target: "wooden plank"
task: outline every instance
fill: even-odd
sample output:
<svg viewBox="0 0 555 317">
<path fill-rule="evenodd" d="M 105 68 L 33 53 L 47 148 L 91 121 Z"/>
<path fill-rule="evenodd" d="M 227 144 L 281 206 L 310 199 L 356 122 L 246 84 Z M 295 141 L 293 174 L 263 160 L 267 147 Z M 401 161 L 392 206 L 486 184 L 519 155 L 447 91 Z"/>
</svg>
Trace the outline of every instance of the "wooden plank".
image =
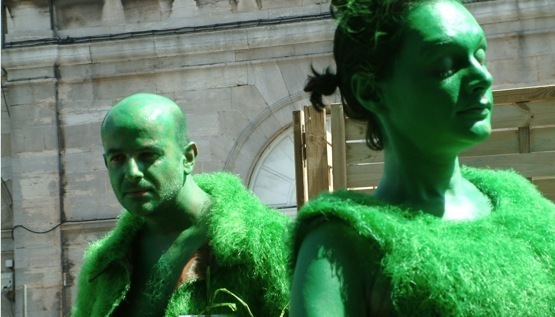
<svg viewBox="0 0 555 317">
<path fill-rule="evenodd" d="M 461 153 L 461 157 L 468 156 L 490 155 L 501 154 L 519 153 L 518 135 L 516 129 L 514 130 L 494 130 L 491 135 L 487 140 L 472 147 Z M 369 149 L 365 143 L 348 143 L 346 149 L 346 161 L 348 165 L 383 162 L 384 158 L 384 154 L 383 151 L 373 151 Z"/>
<path fill-rule="evenodd" d="M 540 192 L 547 198 L 555 202 L 555 177 L 553 178 L 547 178 L 533 179 L 532 181 L 537 187 Z M 375 190 L 374 188 L 362 187 L 353 187 L 348 189 L 369 195 L 372 195 Z"/>
<path fill-rule="evenodd" d="M 531 115 L 531 121 L 530 126 L 534 126 L 553 125 L 555 122 L 555 101 L 539 101 L 535 102 L 527 103 L 527 105 L 530 109 Z"/>
<path fill-rule="evenodd" d="M 543 100 L 537 101 L 515 104 L 495 105 L 493 109 L 492 120 L 492 125 L 493 129 L 531 126 L 546 125 L 555 123 L 555 101 L 551 100 L 550 101 Z"/>
<path fill-rule="evenodd" d="M 377 186 L 383 174 L 383 163 L 376 163 L 372 164 L 364 164 L 347 166 L 347 187 L 350 188 L 368 187 L 373 186 Z"/>
<path fill-rule="evenodd" d="M 372 195 L 374 193 L 375 189 L 376 188 L 349 188 L 349 190 L 356 191 L 356 192 L 368 195 Z"/>
<path fill-rule="evenodd" d="M 509 104 L 519 102 L 524 102 L 532 100 L 555 100 L 555 85 L 546 85 L 544 86 L 540 86 L 519 88 L 515 88 L 499 90 L 494 90 L 493 92 L 494 104 Z"/>
<path fill-rule="evenodd" d="M 460 154 L 460 157 L 473 156 L 502 154 L 519 153 L 518 133 L 516 128 L 512 130 L 494 130 L 488 139 L 483 142 L 476 145 L 464 151 Z"/>
<path fill-rule="evenodd" d="M 529 126 L 531 122 L 531 114 L 528 108 L 524 109 L 520 107 L 515 104 L 510 104 L 506 105 L 494 105 L 493 110 L 491 121 L 492 129 L 497 129 L 512 128 L 524 126 Z"/>
<path fill-rule="evenodd" d="M 338 190 L 346 188 L 347 183 L 346 180 L 346 151 L 345 128 L 345 118 L 342 104 L 331 105 L 331 117 L 332 145 L 332 170 L 333 190 Z"/>
<path fill-rule="evenodd" d="M 518 133 L 519 153 L 529 153 L 530 151 L 530 128 L 528 127 L 519 127 L 518 129 Z"/>
<path fill-rule="evenodd" d="M 369 149 L 365 142 L 363 143 L 348 143 L 346 147 L 346 159 L 347 165 L 350 165 L 366 163 L 372 163 L 383 162 L 384 158 L 384 151 L 374 151 Z"/>
<path fill-rule="evenodd" d="M 509 154 L 484 156 L 460 157 L 461 164 L 476 167 L 498 169 L 514 169 L 525 177 L 555 177 L 555 151 L 519 154 Z M 377 186 L 383 174 L 383 163 L 375 163 L 371 164 L 360 164 L 347 167 L 347 184 L 348 188 L 353 188 L 373 186 Z"/>
<path fill-rule="evenodd" d="M 547 178 L 533 179 L 532 181 L 537 187 L 540 192 L 547 198 L 555 202 L 555 177 L 551 178 Z"/>
<path fill-rule="evenodd" d="M 367 122 L 356 120 L 354 120 L 350 118 L 346 118 L 345 123 L 345 137 L 346 141 L 364 141 L 366 137 L 367 123 Z"/>
<path fill-rule="evenodd" d="M 546 126 L 534 128 L 531 129 L 530 146 L 532 152 L 549 151 L 555 151 L 555 125 L 551 126 Z"/>
<path fill-rule="evenodd" d="M 525 177 L 548 177 L 555 176 L 555 151 L 548 151 L 544 152 L 538 152 L 518 154 L 510 154 L 498 155 L 484 156 L 464 157 L 460 158 L 461 163 L 470 166 L 497 169 L 514 169 Z"/>
<path fill-rule="evenodd" d="M 322 191 L 328 191 L 330 186 L 329 177 L 328 157 L 327 152 L 326 127 L 326 110 L 319 111 L 312 107 L 304 107 L 305 125 L 306 158 L 307 162 L 306 167 L 307 172 L 308 198 L 309 200 L 316 196 Z"/>
<path fill-rule="evenodd" d="M 519 153 L 518 140 L 518 129 L 510 130 L 494 130 L 488 139 L 481 143 L 479 143 L 474 146 L 463 151 L 459 156 L 462 157 L 470 156 L 491 155 Z"/>
<path fill-rule="evenodd" d="M 293 125 L 294 145 L 295 167 L 296 192 L 297 208 L 298 211 L 306 202 L 308 190 L 306 176 L 306 161 L 304 155 L 303 155 L 305 147 L 304 139 L 303 135 L 304 131 L 304 111 L 293 111 Z"/>
</svg>

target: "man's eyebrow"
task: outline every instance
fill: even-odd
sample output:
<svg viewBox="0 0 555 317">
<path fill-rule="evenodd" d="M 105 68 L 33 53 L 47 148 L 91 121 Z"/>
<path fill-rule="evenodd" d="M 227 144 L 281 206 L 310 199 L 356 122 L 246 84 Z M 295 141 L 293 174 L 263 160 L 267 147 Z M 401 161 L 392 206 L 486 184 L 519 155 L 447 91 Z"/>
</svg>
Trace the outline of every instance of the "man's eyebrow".
<svg viewBox="0 0 555 317">
<path fill-rule="evenodd" d="M 164 150 L 163 147 L 155 145 L 157 144 L 155 143 L 152 144 L 143 146 L 136 150 L 139 151 L 153 151 L 160 152 Z"/>
</svg>

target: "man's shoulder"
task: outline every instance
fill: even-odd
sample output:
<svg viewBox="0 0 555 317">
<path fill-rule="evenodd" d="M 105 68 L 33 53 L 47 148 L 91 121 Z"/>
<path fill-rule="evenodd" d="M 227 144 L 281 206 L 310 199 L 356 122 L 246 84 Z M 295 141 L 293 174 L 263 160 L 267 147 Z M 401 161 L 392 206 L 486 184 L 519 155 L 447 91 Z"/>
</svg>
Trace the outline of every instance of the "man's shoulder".
<svg viewBox="0 0 555 317">
<path fill-rule="evenodd" d="M 136 217 L 124 210 L 118 220 L 114 228 L 108 232 L 105 236 L 91 243 L 85 252 L 84 257 L 84 265 L 90 265 L 94 269 L 106 265 L 114 259 L 122 258 L 128 253 L 137 232 L 143 222 L 139 217 Z"/>
<path fill-rule="evenodd" d="M 267 206 L 242 184 L 241 180 L 235 175 L 219 172 L 221 173 L 200 174 L 195 176 L 195 182 L 211 196 L 211 206 L 207 216 L 209 227 L 209 233 L 210 243 L 219 261 L 226 263 L 250 262 L 259 263 L 259 258 L 268 251 L 269 246 L 281 254 L 290 221 L 288 217 L 278 211 Z"/>
<path fill-rule="evenodd" d="M 240 178 L 236 175 L 225 172 L 215 172 L 195 175 L 195 181 L 199 186 L 203 190 L 211 196 L 213 207 L 211 211 L 212 216 L 226 217 L 228 216 L 250 221 L 254 218 L 264 218 L 273 219 L 284 223 L 288 222 L 288 217 L 276 210 L 264 204 L 257 196 L 244 186 Z"/>
</svg>

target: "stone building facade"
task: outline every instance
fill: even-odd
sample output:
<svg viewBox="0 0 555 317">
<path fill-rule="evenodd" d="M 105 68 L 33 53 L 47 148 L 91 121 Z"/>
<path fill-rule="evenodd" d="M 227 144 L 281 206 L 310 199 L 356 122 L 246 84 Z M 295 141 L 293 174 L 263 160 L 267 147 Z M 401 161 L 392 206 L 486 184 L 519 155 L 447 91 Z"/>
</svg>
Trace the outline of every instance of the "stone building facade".
<svg viewBox="0 0 555 317">
<path fill-rule="evenodd" d="M 309 103 L 303 88 L 311 63 L 318 70 L 330 65 L 334 24 L 329 15 L 329 0 L 8 0 L 2 2 L 3 39 L 2 64 L 2 315 L 69 316 L 76 289 L 75 281 L 86 245 L 106 233 L 113 225 L 120 208 L 112 193 L 102 159 L 99 126 L 106 111 L 116 102 L 134 92 L 148 92 L 162 94 L 176 101 L 188 116 L 191 138 L 198 143 L 200 151 L 196 172 L 229 171 L 236 174 L 268 203 L 278 207 L 292 205 L 292 152 L 286 152 L 292 112 Z M 467 4 L 484 28 L 488 37 L 488 65 L 495 79 L 495 89 L 555 83 L 555 9 L 550 0 L 497 0 Z M 272 197 L 269 183 L 274 188 L 283 188 L 278 199 Z"/>
</svg>

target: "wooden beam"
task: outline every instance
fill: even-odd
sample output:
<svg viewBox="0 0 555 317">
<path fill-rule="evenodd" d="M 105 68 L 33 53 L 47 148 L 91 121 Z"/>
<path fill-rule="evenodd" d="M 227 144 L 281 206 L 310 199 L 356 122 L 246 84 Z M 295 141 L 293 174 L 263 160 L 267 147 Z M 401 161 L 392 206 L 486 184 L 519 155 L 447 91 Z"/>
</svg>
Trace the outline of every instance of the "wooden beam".
<svg viewBox="0 0 555 317">
<path fill-rule="evenodd" d="M 306 203 L 308 190 L 306 176 L 306 158 L 304 154 L 306 145 L 304 139 L 304 111 L 293 111 L 293 125 L 294 145 L 295 167 L 296 192 L 297 206 L 297 211 Z"/>
<path fill-rule="evenodd" d="M 555 85 L 544 85 L 546 86 L 541 86 L 518 88 L 505 89 L 501 90 L 497 90 L 493 91 L 494 104 L 508 104 L 520 102 L 525 102 L 533 100 L 555 100 Z"/>
<path fill-rule="evenodd" d="M 519 127 L 518 130 L 519 149 L 519 153 L 530 153 L 530 127 Z"/>
<path fill-rule="evenodd" d="M 308 199 L 311 199 L 319 194 L 320 192 L 329 190 L 329 173 L 327 149 L 326 128 L 326 110 L 319 111 L 311 106 L 306 106 L 304 109 L 306 153 L 306 163 L 308 194 Z"/>
<path fill-rule="evenodd" d="M 332 169 L 333 189 L 334 191 L 347 188 L 346 169 L 346 151 L 345 128 L 345 118 L 342 104 L 331 104 L 331 121 L 332 141 Z"/>
</svg>

